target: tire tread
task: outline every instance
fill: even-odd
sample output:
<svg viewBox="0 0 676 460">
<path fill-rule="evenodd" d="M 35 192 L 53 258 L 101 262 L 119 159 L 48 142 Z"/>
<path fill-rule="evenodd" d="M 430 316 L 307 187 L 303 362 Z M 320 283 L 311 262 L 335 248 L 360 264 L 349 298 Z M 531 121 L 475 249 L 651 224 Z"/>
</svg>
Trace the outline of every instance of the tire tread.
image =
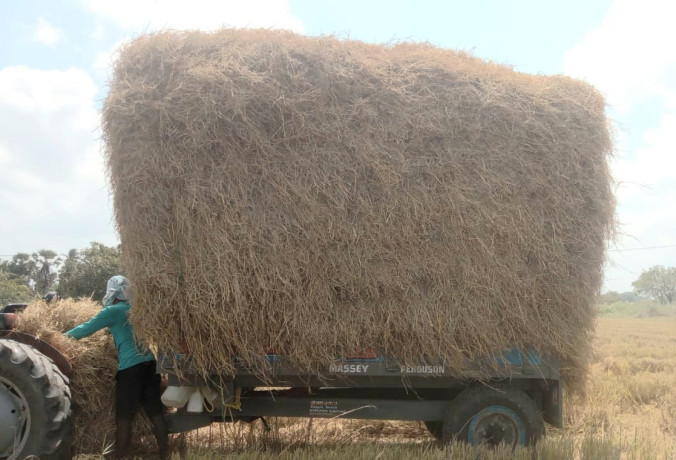
<svg viewBox="0 0 676 460">
<path fill-rule="evenodd" d="M 70 458 L 72 437 L 72 411 L 71 396 L 68 378 L 63 374 L 52 360 L 31 346 L 14 340 L 6 339 L 0 339 L 0 364 L 9 363 L 24 374 L 30 377 L 31 386 L 38 389 L 42 402 L 40 409 L 46 415 L 44 424 L 42 428 L 43 434 L 38 445 L 25 446 L 30 450 L 27 454 L 37 456 L 42 459 L 54 459 Z"/>
</svg>

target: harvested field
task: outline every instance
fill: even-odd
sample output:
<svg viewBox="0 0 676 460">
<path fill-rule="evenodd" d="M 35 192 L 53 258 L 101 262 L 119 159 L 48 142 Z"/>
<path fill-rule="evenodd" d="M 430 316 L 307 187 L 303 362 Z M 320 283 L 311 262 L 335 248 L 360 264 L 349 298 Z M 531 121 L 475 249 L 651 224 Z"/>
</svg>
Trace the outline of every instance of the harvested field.
<svg viewBox="0 0 676 460">
<path fill-rule="evenodd" d="M 215 33 L 165 32 L 139 37 L 121 50 L 103 112 L 107 158 L 125 267 L 137 291 L 131 323 L 140 337 L 168 351 L 184 343 L 200 369 L 229 371 L 235 353 L 252 366 L 259 365 L 257 356 L 272 348 L 303 369 L 314 370 L 334 359 L 376 345 L 409 364 L 423 357 L 443 358 L 446 368 L 462 373 L 462 362 L 506 348 L 531 346 L 562 357 L 568 383 L 584 379 L 606 239 L 612 232 L 614 203 L 606 159 L 612 150 L 602 97 L 589 85 L 567 78 L 528 75 L 461 53 L 422 44 L 372 45 L 329 37 L 309 38 L 281 31 L 227 29 Z"/>
</svg>

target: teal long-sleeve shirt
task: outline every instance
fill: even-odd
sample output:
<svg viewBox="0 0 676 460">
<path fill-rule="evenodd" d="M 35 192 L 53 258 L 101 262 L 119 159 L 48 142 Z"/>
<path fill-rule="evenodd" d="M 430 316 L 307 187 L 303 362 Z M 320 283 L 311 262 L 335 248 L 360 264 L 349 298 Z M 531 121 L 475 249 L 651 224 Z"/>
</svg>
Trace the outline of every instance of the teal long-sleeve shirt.
<svg viewBox="0 0 676 460">
<path fill-rule="evenodd" d="M 104 308 L 92 319 L 64 333 L 69 337 L 79 339 L 86 337 L 106 327 L 109 327 L 114 339 L 118 354 L 118 369 L 122 370 L 143 362 L 155 360 L 154 355 L 148 350 L 146 350 L 139 345 L 133 333 L 131 326 L 128 321 L 128 312 L 130 308 L 130 304 L 122 302 Z"/>
</svg>

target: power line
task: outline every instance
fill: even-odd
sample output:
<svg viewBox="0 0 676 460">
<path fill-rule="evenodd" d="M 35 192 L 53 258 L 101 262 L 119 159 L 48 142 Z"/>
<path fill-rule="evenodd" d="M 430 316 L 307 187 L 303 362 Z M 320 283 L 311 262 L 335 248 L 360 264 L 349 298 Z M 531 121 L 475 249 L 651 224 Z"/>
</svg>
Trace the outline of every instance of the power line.
<svg viewBox="0 0 676 460">
<path fill-rule="evenodd" d="M 615 248 L 608 249 L 608 251 L 619 252 L 635 251 L 646 250 L 659 249 L 676 247 L 676 243 L 672 245 L 655 246 L 647 247 L 627 248 L 623 249 Z"/>
</svg>

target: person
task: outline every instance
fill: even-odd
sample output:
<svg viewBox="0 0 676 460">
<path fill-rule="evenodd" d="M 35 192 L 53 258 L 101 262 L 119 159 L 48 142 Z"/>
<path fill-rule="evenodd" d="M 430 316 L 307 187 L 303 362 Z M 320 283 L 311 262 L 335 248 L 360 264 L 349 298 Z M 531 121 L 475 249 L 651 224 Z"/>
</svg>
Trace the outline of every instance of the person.
<svg viewBox="0 0 676 460">
<path fill-rule="evenodd" d="M 57 302 L 60 298 L 57 292 L 55 291 L 49 291 L 43 298 L 44 301 L 48 304 L 49 304 L 53 301 Z"/>
<path fill-rule="evenodd" d="M 141 405 L 152 423 L 161 459 L 168 459 L 168 429 L 163 414 L 163 407 L 160 397 L 160 376 L 156 372 L 156 361 L 151 351 L 144 348 L 138 343 L 128 319 L 128 313 L 131 307 L 128 296 L 129 280 L 122 275 L 111 277 L 107 284 L 107 290 L 103 300 L 103 309 L 92 319 L 66 332 L 67 336 L 76 339 L 84 338 L 107 326 L 112 333 L 118 354 L 118 371 L 115 377 L 115 401 L 116 435 L 114 453 L 117 458 L 125 457 L 130 444 L 132 422 Z"/>
</svg>

